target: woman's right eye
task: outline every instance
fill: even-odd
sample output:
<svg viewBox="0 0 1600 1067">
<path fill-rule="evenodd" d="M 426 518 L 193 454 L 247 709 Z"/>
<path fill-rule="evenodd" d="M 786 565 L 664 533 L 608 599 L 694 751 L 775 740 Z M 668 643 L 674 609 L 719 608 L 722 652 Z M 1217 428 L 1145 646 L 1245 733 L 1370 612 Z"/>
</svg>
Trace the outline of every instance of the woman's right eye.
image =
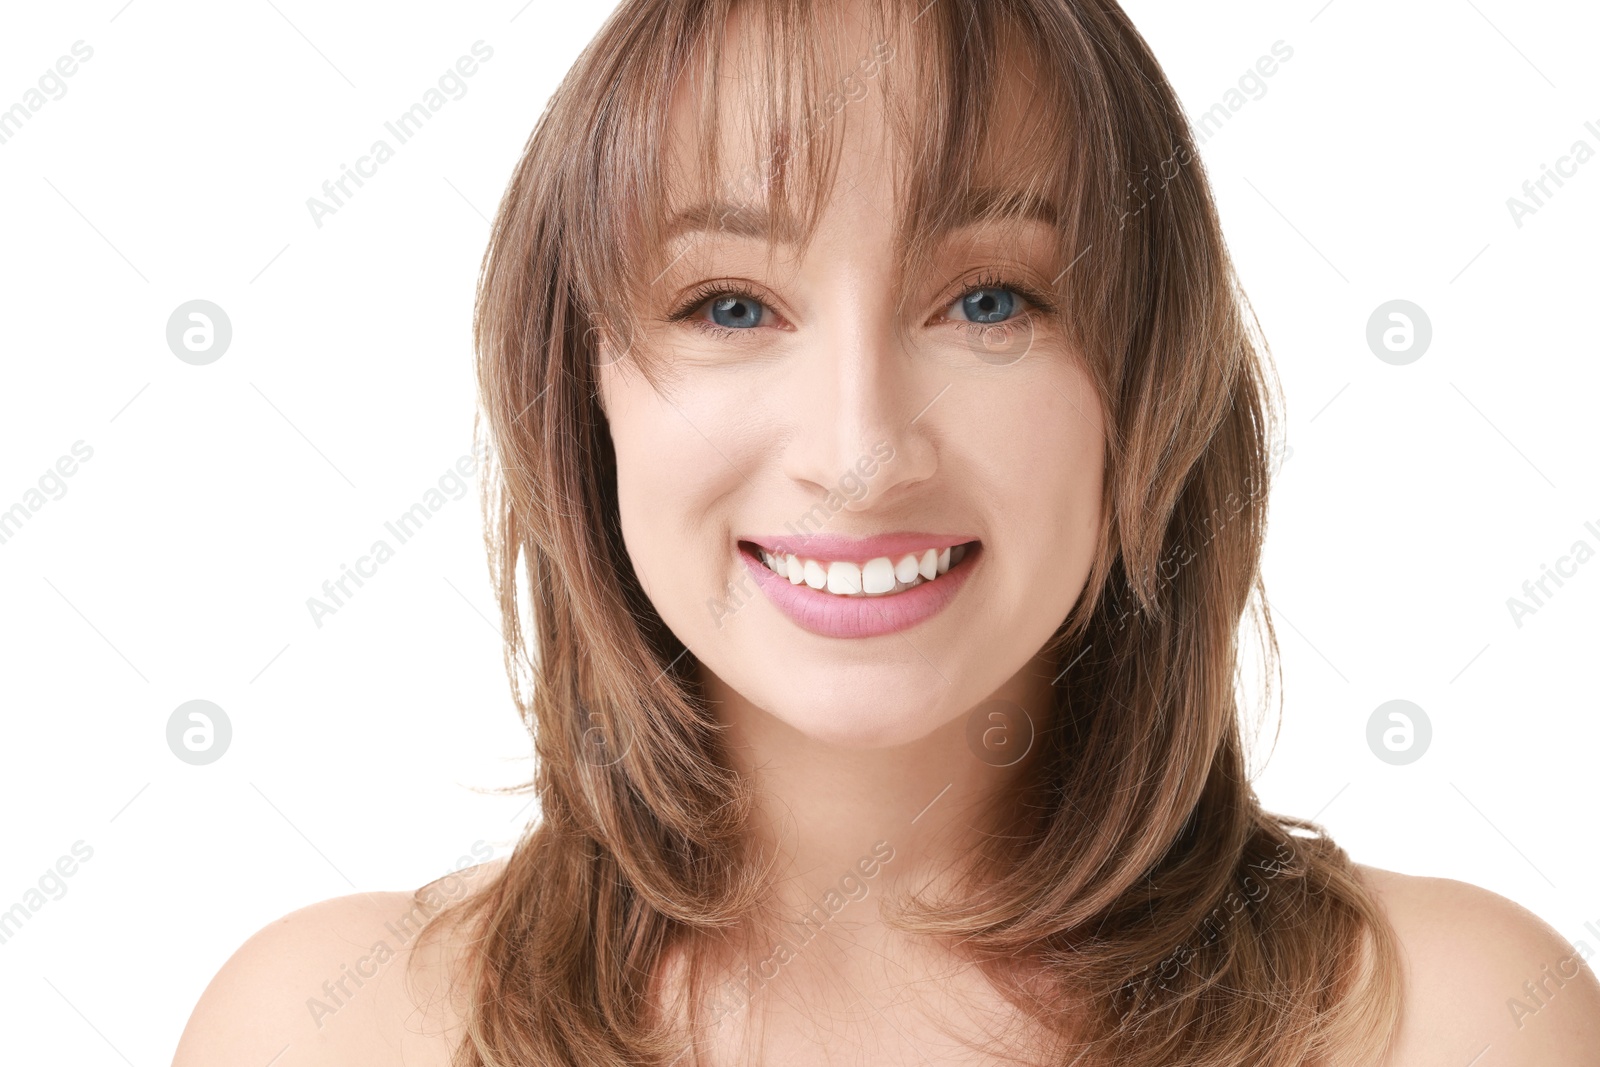
<svg viewBox="0 0 1600 1067">
<path fill-rule="evenodd" d="M 702 305 L 702 313 L 707 321 L 719 327 L 731 329 L 748 329 L 762 325 L 768 317 L 768 309 L 751 295 L 742 293 L 726 293 L 713 298 Z"/>
</svg>

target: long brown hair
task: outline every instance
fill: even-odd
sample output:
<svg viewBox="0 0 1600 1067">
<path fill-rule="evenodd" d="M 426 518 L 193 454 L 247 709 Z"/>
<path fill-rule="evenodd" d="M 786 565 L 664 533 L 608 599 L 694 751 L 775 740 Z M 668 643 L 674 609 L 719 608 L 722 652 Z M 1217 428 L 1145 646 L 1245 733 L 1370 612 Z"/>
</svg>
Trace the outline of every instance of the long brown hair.
<svg viewBox="0 0 1600 1067">
<path fill-rule="evenodd" d="M 479 285 L 475 333 L 484 432 L 492 445 L 484 480 L 486 535 L 514 697 L 534 741 L 537 817 L 493 881 L 448 914 L 473 923 L 458 1066 L 671 1064 L 692 1048 L 709 967 L 693 966 L 687 1013 L 675 1020 L 651 1006 L 658 969 L 671 948 L 716 943 L 759 913 L 768 873 L 748 844 L 751 785 L 730 769 L 715 719 L 699 696 L 693 656 L 662 622 L 633 574 L 620 533 L 614 456 L 597 394 L 600 360 L 624 358 L 653 373 L 634 308 L 615 294 L 645 292 L 658 269 L 669 180 L 662 157 L 673 88 L 697 73 L 702 112 L 715 130 L 718 47 L 734 9 L 760 26 L 748 39 L 767 90 L 756 171 L 731 175 L 706 145 L 700 179 L 728 199 L 765 199 L 808 235 L 824 202 L 840 121 L 869 80 L 902 108 L 891 115 L 902 168 L 901 251 L 907 273 L 998 151 L 984 136 L 1005 74 L 1024 59 L 1042 104 L 1021 180 L 1029 198 L 1055 206 L 1066 269 L 1056 282 L 1067 328 L 1096 380 L 1107 417 L 1105 500 L 1099 555 L 1079 601 L 1045 650 L 1062 667 L 1052 719 L 1041 730 L 1014 833 L 993 836 L 952 894 L 907 903 L 896 924 L 959 946 L 1043 1032 L 1060 1035 L 1039 1062 L 1273 1067 L 1376 1062 L 1399 1017 L 1398 955 L 1388 928 L 1345 853 L 1311 822 L 1264 812 L 1249 782 L 1238 697 L 1242 623 L 1255 621 L 1271 694 L 1277 649 L 1258 574 L 1278 399 L 1265 346 L 1236 280 L 1189 124 L 1148 47 L 1114 0 L 881 0 L 861 5 L 880 34 L 852 68 L 821 54 L 819 27 L 839 6 L 819 0 L 623 0 L 561 84 L 534 129 L 497 213 Z M 1038 962 L 1044 981 L 1014 981 L 1000 962 L 1023 957 Z"/>
</svg>

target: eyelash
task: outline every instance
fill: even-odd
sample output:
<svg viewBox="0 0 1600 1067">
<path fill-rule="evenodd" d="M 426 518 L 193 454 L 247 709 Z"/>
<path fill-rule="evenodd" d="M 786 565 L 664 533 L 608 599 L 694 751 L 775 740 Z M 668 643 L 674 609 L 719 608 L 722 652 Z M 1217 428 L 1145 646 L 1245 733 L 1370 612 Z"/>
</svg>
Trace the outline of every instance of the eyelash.
<svg viewBox="0 0 1600 1067">
<path fill-rule="evenodd" d="M 707 320 L 691 317 L 711 299 L 731 297 L 756 303 L 771 312 L 771 301 L 747 287 L 735 284 L 711 282 L 696 286 L 687 296 L 682 304 L 667 317 L 670 322 L 690 321 L 691 325 L 707 332 L 710 336 L 720 338 L 732 335 L 750 333 L 750 329 L 737 329 L 719 326 Z"/>
<path fill-rule="evenodd" d="M 738 334 L 750 334 L 752 330 L 723 327 L 706 320 L 692 317 L 711 299 L 731 297 L 756 303 L 771 312 L 771 301 L 744 285 L 711 282 L 696 286 L 667 318 L 671 322 L 689 321 L 692 326 L 715 338 L 726 338 Z M 1057 311 L 1056 303 L 1028 285 L 1016 282 L 996 273 L 988 273 L 966 282 L 942 305 L 946 308 L 973 292 L 986 289 L 1000 289 L 1019 294 L 1031 307 L 1027 310 L 1001 323 L 989 324 L 960 320 L 946 320 L 962 328 L 987 328 L 1015 326 L 1028 321 L 1035 312 L 1053 316 Z"/>
<path fill-rule="evenodd" d="M 1000 323 L 987 324 L 961 320 L 954 320 L 958 326 L 965 328 L 976 327 L 991 329 L 997 326 L 1003 327 L 1017 325 L 1028 322 L 1035 311 L 1047 316 L 1057 314 L 1056 302 L 1026 284 L 1013 281 L 998 273 L 986 273 L 967 283 L 946 303 L 946 307 L 976 291 L 987 289 L 997 289 L 1009 291 L 1020 295 L 1031 307 L 1017 316 Z"/>
</svg>

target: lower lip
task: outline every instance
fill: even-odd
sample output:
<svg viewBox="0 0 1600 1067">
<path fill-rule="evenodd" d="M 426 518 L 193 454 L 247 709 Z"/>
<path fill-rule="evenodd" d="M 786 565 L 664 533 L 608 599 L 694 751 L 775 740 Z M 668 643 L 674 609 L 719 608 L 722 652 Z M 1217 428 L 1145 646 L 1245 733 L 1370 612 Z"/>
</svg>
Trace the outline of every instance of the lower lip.
<svg viewBox="0 0 1600 1067">
<path fill-rule="evenodd" d="M 739 555 L 768 599 L 798 626 L 817 635 L 838 638 L 858 638 L 878 636 L 907 630 L 929 619 L 943 610 L 961 589 L 982 551 L 980 542 L 970 542 L 961 562 L 936 578 L 899 593 L 867 597 L 841 596 L 816 590 L 803 583 L 795 584 L 773 572 L 746 546 L 739 547 Z"/>
</svg>

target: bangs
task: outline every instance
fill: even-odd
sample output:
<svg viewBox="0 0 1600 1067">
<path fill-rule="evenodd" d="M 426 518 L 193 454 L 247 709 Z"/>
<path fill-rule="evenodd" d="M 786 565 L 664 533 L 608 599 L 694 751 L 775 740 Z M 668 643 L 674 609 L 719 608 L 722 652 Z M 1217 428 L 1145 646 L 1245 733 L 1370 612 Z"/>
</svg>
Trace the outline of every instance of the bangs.
<svg viewBox="0 0 1600 1067">
<path fill-rule="evenodd" d="M 833 195 L 850 195 L 836 180 L 841 147 L 852 122 L 881 121 L 882 158 L 896 193 L 895 244 L 902 295 L 928 280 L 934 246 L 966 225 L 1013 226 L 1043 222 L 1058 235 L 1062 273 L 1054 278 L 1057 297 L 1067 304 L 1095 241 L 1087 238 L 1096 210 L 1115 220 L 1119 166 L 1093 171 L 1084 161 L 1117 157 L 1109 129 L 1090 129 L 1076 117 L 1089 112 L 1083 64 L 1095 64 L 1095 51 L 1065 9 L 1048 25 L 1034 6 L 989 0 L 842 3 L 835 0 L 704 0 L 686 5 L 653 5 L 659 24 L 638 29 L 665 46 L 614 56 L 604 63 L 607 94 L 598 102 L 578 194 L 567 198 L 573 292 L 607 340 L 611 363 L 624 352 L 650 374 L 650 353 L 630 340 L 639 335 L 644 298 L 673 264 L 673 239 L 693 229 L 766 239 L 772 255 L 785 243 L 803 253 Z M 1097 191 L 1084 197 L 1085 184 L 1098 176 Z"/>
</svg>

